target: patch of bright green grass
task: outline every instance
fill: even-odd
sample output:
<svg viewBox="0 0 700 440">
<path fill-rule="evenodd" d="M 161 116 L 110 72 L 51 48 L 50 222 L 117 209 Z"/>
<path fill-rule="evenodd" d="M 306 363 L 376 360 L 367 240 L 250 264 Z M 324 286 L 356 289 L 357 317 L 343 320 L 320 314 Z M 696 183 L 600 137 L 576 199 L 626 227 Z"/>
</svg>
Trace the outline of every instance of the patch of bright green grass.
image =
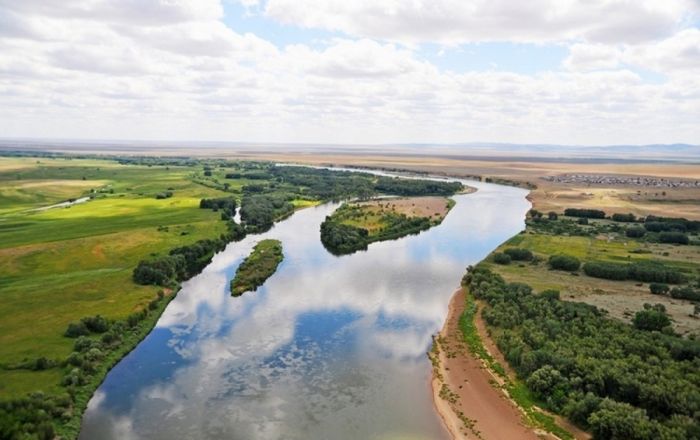
<svg viewBox="0 0 700 440">
<path fill-rule="evenodd" d="M 198 208 L 200 198 L 226 195 L 219 191 L 196 184 L 191 180 L 192 168 L 180 167 L 121 165 L 113 161 L 18 158 L 0 158 L 0 317 L 0 364 L 7 366 L 42 357 L 62 361 L 72 350 L 73 340 L 62 336 L 69 322 L 98 314 L 113 319 L 123 319 L 130 314 L 147 306 L 157 293 L 157 287 L 136 285 L 131 278 L 132 270 L 140 260 L 201 239 L 215 237 L 227 230 L 218 213 Z M 0 390 L 3 398 L 40 390 L 53 393 L 60 382 L 55 369 L 38 372 L 27 370 L 0 370 Z M 37 211 L 33 209 L 85 195 L 93 189 L 97 198 L 71 207 Z M 173 197 L 157 201 L 154 195 L 167 190 L 173 191 Z"/>
</svg>

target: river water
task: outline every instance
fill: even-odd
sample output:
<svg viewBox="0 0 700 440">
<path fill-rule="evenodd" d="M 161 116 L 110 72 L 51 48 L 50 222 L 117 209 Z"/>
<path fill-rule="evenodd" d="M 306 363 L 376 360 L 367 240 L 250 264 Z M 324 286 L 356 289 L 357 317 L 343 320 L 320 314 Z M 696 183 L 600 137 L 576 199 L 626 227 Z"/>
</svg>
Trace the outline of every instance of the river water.
<svg viewBox="0 0 700 440">
<path fill-rule="evenodd" d="M 163 439 L 440 439 L 448 437 L 433 407 L 429 382 L 432 371 L 426 353 L 430 348 L 432 335 L 440 329 L 447 314 L 447 307 L 467 265 L 478 262 L 505 240 L 524 228 L 524 216 L 529 207 L 525 190 L 478 182 L 464 182 L 479 189 L 476 193 L 454 196 L 457 203 L 442 224 L 418 235 L 370 245 L 368 251 L 340 257 L 333 256 L 320 244 L 319 225 L 338 205 L 333 203 L 301 210 L 266 233 L 227 246 L 201 274 L 186 282 L 151 332 L 138 347 L 114 367 L 91 400 L 83 420 L 80 440 Z M 261 238 L 276 238 L 283 242 L 285 258 L 278 270 L 259 290 L 233 299 L 227 288 L 238 264 Z"/>
</svg>

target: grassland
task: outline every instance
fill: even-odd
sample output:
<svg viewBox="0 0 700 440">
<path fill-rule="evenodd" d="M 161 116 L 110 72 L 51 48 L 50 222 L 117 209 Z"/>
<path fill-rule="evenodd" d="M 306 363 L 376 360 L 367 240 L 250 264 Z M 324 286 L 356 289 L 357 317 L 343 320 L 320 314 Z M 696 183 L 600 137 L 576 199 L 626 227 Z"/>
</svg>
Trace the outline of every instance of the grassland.
<svg viewBox="0 0 700 440">
<path fill-rule="evenodd" d="M 248 291 L 255 291 L 259 287 L 263 285 L 268 278 L 274 274 L 283 259 L 283 251 L 281 241 L 272 239 L 266 239 L 257 243 L 250 254 L 239 266 L 231 283 L 231 294 L 234 296 L 239 296 Z"/>
<path fill-rule="evenodd" d="M 645 262 L 659 264 L 676 269 L 694 281 L 700 274 L 700 246 L 683 246 L 650 242 L 626 237 L 623 228 L 617 232 L 596 233 L 586 236 L 556 235 L 538 230 L 530 225 L 527 229 L 500 246 L 494 253 L 498 253 L 510 248 L 521 248 L 531 250 L 535 256 L 533 261 L 513 262 L 507 265 L 495 264 L 492 258 L 485 260 L 483 264 L 502 276 L 509 282 L 522 282 L 539 291 L 550 289 L 559 290 L 563 299 L 583 302 L 603 308 L 613 317 L 629 322 L 635 312 L 641 309 L 644 303 L 663 304 L 673 321 L 674 329 L 683 335 L 700 334 L 700 318 L 694 314 L 694 306 L 691 301 L 650 294 L 649 284 L 630 280 L 618 281 L 595 278 L 585 275 L 582 271 L 570 272 L 550 269 L 546 261 L 551 255 L 563 254 L 575 257 L 581 261 L 605 261 L 615 263 L 626 263 Z M 590 220 L 588 226 L 578 226 L 584 230 L 614 228 L 620 225 L 608 220 Z M 568 219 L 560 216 L 560 221 Z"/>
<path fill-rule="evenodd" d="M 8 368 L 42 357 L 57 361 L 64 359 L 73 349 L 73 340 L 62 336 L 69 322 L 97 314 L 116 320 L 142 309 L 157 295 L 158 287 L 134 285 L 130 274 L 138 261 L 149 256 L 165 253 L 171 248 L 220 234 L 226 229 L 218 214 L 198 207 L 200 198 L 220 196 L 223 192 L 192 182 L 192 167 L 123 165 L 111 160 L 0 158 L 0 315 L 4 317 L 0 323 L 0 395 L 3 399 L 17 397 L 33 391 L 58 392 L 61 373 L 59 368 L 37 371 Z M 57 208 L 40 211 L 35 209 L 84 196 L 92 197 L 88 202 L 66 208 Z M 156 200 L 155 195 L 166 190 L 174 192 L 171 198 Z"/>
</svg>

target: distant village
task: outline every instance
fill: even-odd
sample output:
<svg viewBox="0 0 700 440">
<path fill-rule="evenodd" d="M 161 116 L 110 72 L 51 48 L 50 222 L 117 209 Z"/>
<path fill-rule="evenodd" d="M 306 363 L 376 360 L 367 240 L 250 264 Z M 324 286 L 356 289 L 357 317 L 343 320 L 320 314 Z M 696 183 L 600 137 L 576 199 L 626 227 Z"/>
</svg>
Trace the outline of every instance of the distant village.
<svg viewBox="0 0 700 440">
<path fill-rule="evenodd" d="M 551 182 L 573 184 L 604 185 L 620 185 L 637 186 L 659 188 L 696 188 L 700 187 L 700 180 L 669 179 L 656 177 L 623 176 L 588 174 L 565 174 L 554 176 L 546 176 L 541 179 Z"/>
</svg>

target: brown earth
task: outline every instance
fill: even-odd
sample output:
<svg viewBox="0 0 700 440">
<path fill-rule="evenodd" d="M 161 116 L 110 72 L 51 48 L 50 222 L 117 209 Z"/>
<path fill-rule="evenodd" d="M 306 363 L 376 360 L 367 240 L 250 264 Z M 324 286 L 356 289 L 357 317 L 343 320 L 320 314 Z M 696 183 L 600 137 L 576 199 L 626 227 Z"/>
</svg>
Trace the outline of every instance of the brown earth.
<svg viewBox="0 0 700 440">
<path fill-rule="evenodd" d="M 534 429 L 525 425 L 522 413 L 503 391 L 495 387 L 499 378 L 492 374 L 479 359 L 469 353 L 462 339 L 458 323 L 465 307 L 465 291 L 461 289 L 455 293 L 450 303 L 448 317 L 436 341 L 438 349 L 431 354 L 434 367 L 433 391 L 436 407 L 447 428 L 455 439 L 477 438 L 486 440 L 497 439 L 522 439 L 535 440 L 542 437 Z"/>
<path fill-rule="evenodd" d="M 408 217 L 432 217 L 436 215 L 441 218 L 445 216 L 449 210 L 447 198 L 441 197 L 427 196 L 427 197 L 392 198 L 372 200 L 358 203 L 359 206 L 370 208 L 373 211 L 380 212 L 386 209 L 392 212 L 405 215 Z"/>
</svg>

